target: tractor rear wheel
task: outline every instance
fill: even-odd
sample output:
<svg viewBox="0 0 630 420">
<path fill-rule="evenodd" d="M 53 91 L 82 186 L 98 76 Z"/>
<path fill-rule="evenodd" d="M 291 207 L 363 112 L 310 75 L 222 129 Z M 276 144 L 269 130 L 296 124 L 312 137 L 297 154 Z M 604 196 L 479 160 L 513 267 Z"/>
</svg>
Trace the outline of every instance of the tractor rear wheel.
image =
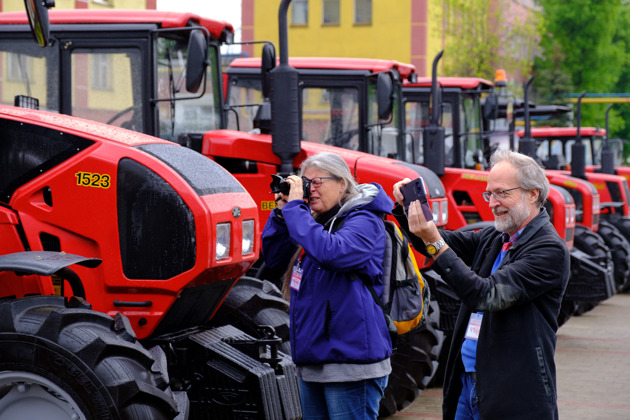
<svg viewBox="0 0 630 420">
<path fill-rule="evenodd" d="M 256 327 L 268 325 L 273 327 L 277 336 L 282 339 L 282 344 L 277 348 L 284 353 L 290 355 L 288 302 L 283 298 L 280 290 L 272 283 L 266 280 L 261 280 L 251 277 L 243 276 L 236 283 L 228 294 L 212 320 L 212 325 L 217 326 L 230 324 L 254 337 L 258 337 Z"/>
<path fill-rule="evenodd" d="M 606 214 L 602 216 L 606 221 L 614 225 L 626 239 L 630 242 L 630 218 L 621 215 L 612 213 L 614 214 Z M 625 292 L 630 290 L 630 281 L 623 286 L 619 292 Z"/>
<path fill-rule="evenodd" d="M 80 308 L 66 306 L 63 297 L 41 296 L 0 301 L 0 419 L 45 418 L 49 420 L 72 419 L 127 419 L 131 420 L 152 419 L 173 419 L 177 414 L 176 405 L 168 387 L 168 378 L 155 367 L 155 359 L 136 339 L 127 319 L 119 314 L 113 318 L 105 314 L 92 311 L 86 303 Z"/>
<path fill-rule="evenodd" d="M 380 403 L 379 417 L 388 417 L 412 403 L 417 396 L 420 390 L 424 389 L 436 373 L 438 365 L 438 359 L 444 339 L 443 333 L 438 330 L 439 318 L 439 307 L 432 301 L 422 325 L 411 331 L 398 337 L 397 347 L 391 357 L 392 372 L 389 376 L 388 384 Z"/>
<path fill-rule="evenodd" d="M 614 269 L 614 265 L 612 260 L 612 256 L 608 247 L 602 238 L 596 233 L 581 225 L 576 225 L 575 230 L 574 245 L 576 248 L 590 256 L 600 260 L 608 267 Z M 577 308 L 574 314 L 578 316 L 590 310 L 600 302 L 594 302 L 591 300 L 580 300 L 579 296 L 572 299 L 566 299 L 566 292 L 565 294 L 565 300 L 571 300 L 577 303 Z M 570 277 L 569 282 L 573 281 Z"/>
<path fill-rule="evenodd" d="M 627 289 L 630 281 L 630 244 L 617 227 L 611 223 L 601 219 L 599 226 L 598 233 L 603 239 L 610 251 L 613 260 L 616 286 L 616 290 L 619 292 Z"/>
</svg>

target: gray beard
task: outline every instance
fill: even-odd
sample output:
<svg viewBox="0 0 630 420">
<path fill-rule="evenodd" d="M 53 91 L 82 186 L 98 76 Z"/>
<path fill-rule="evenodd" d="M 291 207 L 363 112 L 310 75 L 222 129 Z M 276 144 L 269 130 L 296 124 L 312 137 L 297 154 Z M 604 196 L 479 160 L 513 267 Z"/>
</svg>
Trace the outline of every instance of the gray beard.
<svg viewBox="0 0 630 420">
<path fill-rule="evenodd" d="M 505 233 L 513 232 L 517 230 L 521 225 L 529 216 L 530 210 L 525 202 L 523 197 L 523 199 L 519 201 L 517 205 L 510 209 L 507 215 L 507 218 L 500 220 L 495 220 L 495 228 L 499 231 Z"/>
</svg>

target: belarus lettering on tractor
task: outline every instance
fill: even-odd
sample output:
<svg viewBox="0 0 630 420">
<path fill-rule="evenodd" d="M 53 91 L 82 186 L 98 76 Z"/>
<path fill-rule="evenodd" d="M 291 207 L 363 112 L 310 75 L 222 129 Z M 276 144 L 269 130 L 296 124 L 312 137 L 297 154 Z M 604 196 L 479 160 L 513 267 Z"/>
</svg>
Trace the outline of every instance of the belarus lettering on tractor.
<svg viewBox="0 0 630 420">
<path fill-rule="evenodd" d="M 0 417 L 16 419 L 164 419 L 237 418 L 299 419 L 301 415 L 295 368 L 289 357 L 277 351 L 280 340 L 269 327 L 257 339 L 229 325 L 208 325 L 236 282 L 258 258 L 260 223 L 255 201 L 232 175 L 211 160 L 178 144 L 135 132 L 57 113 L 0 105 L 0 123 L 3 135 L 0 144 L 0 229 L 2 233 L 0 260 L 0 388 Z M 27 58 L 16 49 L 1 53 L 2 62 L 17 64 L 18 74 L 12 74 L 10 64 L 2 75 L 2 96 L 36 107 L 35 97 L 22 97 L 12 89 L 27 85 L 31 94 L 48 88 L 52 95 L 43 95 L 44 104 L 59 93 L 58 82 L 44 75 L 58 63 L 42 61 L 45 49 Z M 46 16 L 42 3 L 32 2 L 29 16 Z M 41 31 L 43 19 L 37 27 L 43 44 L 47 45 L 48 32 Z M 34 46 L 14 38 L 15 47 Z"/>
<path fill-rule="evenodd" d="M 359 182 L 380 182 L 387 191 L 392 191 L 393 184 L 402 178 L 422 176 L 427 185 L 436 223 L 442 227 L 448 219 L 443 187 L 438 177 L 426 168 L 335 146 L 299 140 L 297 78 L 286 60 L 268 73 L 271 119 L 270 133 L 259 134 L 227 130 L 227 116 L 231 111 L 224 109 L 219 45 L 230 41 L 234 29 L 229 24 L 187 13 L 119 10 L 62 10 L 50 12 L 50 39 L 46 49 L 33 45 L 25 14 L 0 13 L 0 60 L 7 63 L 7 75 L 0 80 L 1 102 L 12 103 L 16 94 L 39 99 L 40 108 L 57 113 L 74 115 L 152 135 L 202 153 L 208 161 L 227 169 L 254 200 L 258 219 L 263 223 L 275 205 L 270 190 L 271 175 L 293 173 L 305 157 L 324 151 L 333 151 L 345 158 Z M 263 279 L 274 280 L 261 264 L 240 264 L 251 275 L 241 277 L 230 290 L 210 322 L 215 326 L 228 322 L 249 334 L 267 339 L 271 334 L 255 330 L 255 326 L 271 325 L 282 341 L 281 350 L 288 352 L 288 322 L 287 305 L 272 282 Z M 407 405 L 434 374 L 442 341 L 441 333 L 434 330 L 431 319 L 437 308 L 429 312 L 426 324 L 407 337 L 402 336 L 392 360 L 393 372 L 382 403 L 383 413 L 390 414 Z M 381 93 L 372 111 L 374 131 L 386 131 L 392 108 L 391 94 L 397 73 L 386 72 L 374 77 L 378 82 L 369 88 Z M 282 0 L 281 21 L 290 1 Z M 195 171 L 196 161 L 190 159 L 189 170 Z M 224 393 L 220 397 L 229 400 L 230 394 Z"/>
<path fill-rule="evenodd" d="M 488 118 L 496 115 L 499 102 L 492 83 L 480 78 L 450 78 L 449 77 L 420 78 L 414 83 L 404 84 L 403 91 L 406 103 L 407 126 L 413 136 L 418 138 L 424 149 L 423 158 L 438 165 L 434 170 L 439 171 L 440 157 L 444 156 L 443 162 L 455 168 L 445 168 L 442 178 L 449 197 L 450 229 L 458 228 L 454 223 L 468 224 L 482 220 L 494 220 L 485 203 L 474 203 L 475 198 L 479 201 L 481 188 L 485 189 L 485 176 L 483 172 L 475 174 L 473 169 L 486 167 L 488 158 L 494 149 L 489 140 L 500 139 L 508 143 L 511 136 L 508 129 L 514 121 L 504 121 L 500 124 L 495 121 L 489 124 Z M 574 244 L 574 231 L 580 227 L 575 225 L 577 205 L 597 203 L 597 195 L 593 193 L 595 189 L 585 184 L 580 184 L 586 199 L 578 201 L 574 200 L 569 188 L 577 183 L 558 184 L 551 189 L 546 208 L 560 235 L 566 240 L 572 256 L 572 273 L 559 321 L 563 322 L 575 312 L 576 300 L 600 301 L 610 296 L 613 279 L 611 256 L 603 243 L 592 244 L 599 239 L 590 231 L 583 234 L 588 240 L 581 238 Z M 512 118 L 520 113 L 517 101 L 510 101 L 504 112 Z M 442 121 L 444 141 L 436 141 L 436 121 Z M 591 205 L 587 208 L 599 214 L 598 208 Z M 471 178 L 483 180 L 482 184 L 471 182 Z M 439 104 L 437 110 L 432 107 L 433 102 Z M 445 144 L 444 149 L 440 149 L 440 143 Z M 434 63 L 434 72 L 439 55 Z M 590 246 L 581 244 L 586 241 Z"/>
</svg>

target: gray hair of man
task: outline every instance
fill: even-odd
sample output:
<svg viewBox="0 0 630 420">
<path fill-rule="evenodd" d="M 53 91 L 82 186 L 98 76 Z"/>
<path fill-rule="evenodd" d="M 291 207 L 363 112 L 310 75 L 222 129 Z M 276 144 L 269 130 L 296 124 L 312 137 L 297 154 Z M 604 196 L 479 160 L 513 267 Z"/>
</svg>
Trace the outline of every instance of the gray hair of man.
<svg viewBox="0 0 630 420">
<path fill-rule="evenodd" d="M 507 161 L 517 169 L 517 180 L 521 188 L 528 191 L 538 189 L 539 195 L 536 203 L 540 209 L 543 207 L 549 193 L 549 183 L 544 170 L 534 159 L 526 155 L 506 149 L 500 149 L 493 154 L 490 159 L 491 168 L 500 162 Z"/>
<path fill-rule="evenodd" d="M 339 156 L 333 153 L 328 152 L 324 152 L 311 156 L 303 161 L 300 167 L 299 176 L 302 176 L 306 169 L 310 168 L 314 168 L 322 170 L 344 182 L 345 188 L 342 200 L 344 202 L 359 195 L 358 184 L 352 175 L 348 166 L 344 160 Z"/>
</svg>

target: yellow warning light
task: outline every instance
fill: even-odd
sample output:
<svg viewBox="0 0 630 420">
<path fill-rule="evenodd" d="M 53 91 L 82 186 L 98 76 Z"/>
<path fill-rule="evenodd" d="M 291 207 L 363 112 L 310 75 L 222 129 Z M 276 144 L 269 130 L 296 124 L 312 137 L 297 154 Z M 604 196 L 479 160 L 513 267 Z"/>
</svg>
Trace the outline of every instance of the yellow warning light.
<svg viewBox="0 0 630 420">
<path fill-rule="evenodd" d="M 502 87 L 508 86 L 507 85 L 506 73 L 504 69 L 497 69 L 495 72 L 495 78 L 494 83 L 495 81 L 495 86 Z"/>
</svg>

